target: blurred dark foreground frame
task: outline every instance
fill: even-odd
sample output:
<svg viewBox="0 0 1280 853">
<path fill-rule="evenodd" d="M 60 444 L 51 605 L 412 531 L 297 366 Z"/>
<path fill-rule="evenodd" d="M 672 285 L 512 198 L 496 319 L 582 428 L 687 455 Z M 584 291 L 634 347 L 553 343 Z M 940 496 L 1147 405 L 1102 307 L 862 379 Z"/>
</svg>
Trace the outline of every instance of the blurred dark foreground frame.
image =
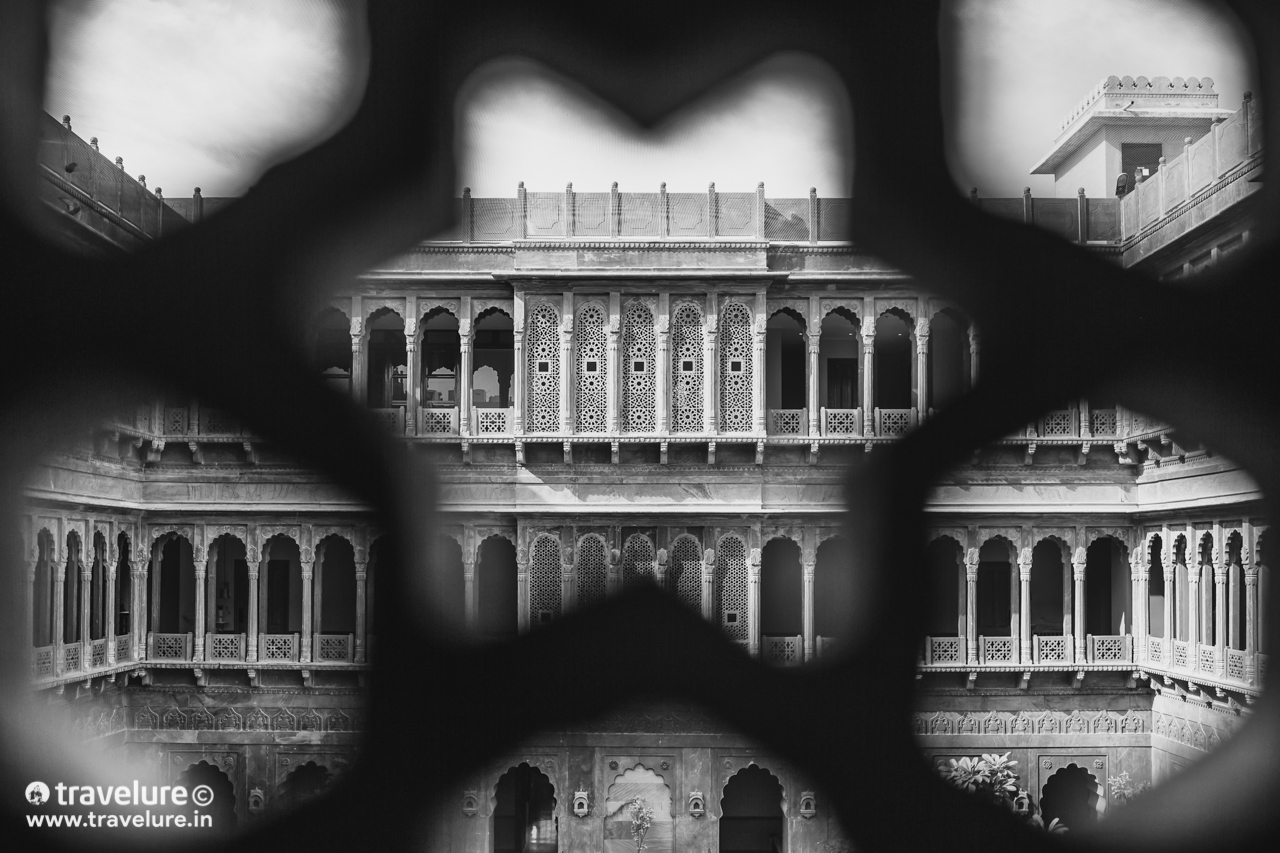
<svg viewBox="0 0 1280 853">
<path fill-rule="evenodd" d="M 333 138 L 269 172 L 247 196 L 215 216 L 124 259 L 88 260 L 57 250 L 34 229 L 35 150 L 44 76 L 44 10 L 39 3 L 6 3 L 1 10 L 0 191 L 8 322 L 1 434 L 8 517 L 15 517 L 23 468 L 43 442 L 65 434 L 135 380 L 181 387 L 228 411 L 379 511 L 407 568 L 427 539 L 434 488 L 431 472 L 378 430 L 371 416 L 327 392 L 293 342 L 278 338 L 302 304 L 450 223 L 455 92 L 471 71 L 490 58 L 520 53 L 557 68 L 646 125 L 772 53 L 802 49 L 839 72 L 853 102 L 855 179 L 850 238 L 969 312 L 983 331 L 984 374 L 974 390 L 891 450 L 877 452 L 849 478 L 850 525 L 862 604 L 846 656 L 804 670 L 771 670 L 743 656 L 715 630 L 656 593 L 638 591 L 508 644 L 482 648 L 454 644 L 412 572 L 386 572 L 377 603 L 380 632 L 366 751 L 345 785 L 291 814 L 257 825 L 234 844 L 241 850 L 421 849 L 428 804 L 464 775 L 548 724 L 586 720 L 630 699 L 660 696 L 694 702 L 803 769 L 831 799 L 859 850 L 981 850 L 1085 845 L 1126 850 L 1260 848 L 1278 833 L 1280 712 L 1268 694 L 1233 740 L 1086 838 L 1040 835 L 946 787 L 921 758 L 910 727 L 918 639 L 924 628 L 907 565 L 923 565 L 923 503 L 929 485 L 957 461 L 1072 396 L 1106 383 L 1124 403 L 1185 430 L 1245 467 L 1269 497 L 1280 493 L 1280 342 L 1272 318 L 1278 193 L 1264 187 L 1252 250 L 1232 267 L 1193 286 L 1150 282 L 1042 232 L 985 215 L 957 192 L 944 160 L 942 106 L 952 81 L 940 55 L 938 4 L 651 4 L 635 8 L 373 2 L 368 10 L 372 65 L 365 97 L 355 118 Z M 1266 136 L 1279 139 L 1280 7 L 1261 1 L 1229 4 L 1256 41 Z M 25 768 L 5 768 L 3 827 L 24 850 L 105 841 L 29 832 L 20 809 Z M 18 571 L 6 572 L 5 625 L 21 625 Z M 613 653 L 640 637 L 649 650 L 624 669 L 611 666 Z M 2 661 L 9 684 L 22 683 L 26 661 L 10 647 Z M 544 678 L 570 658 L 584 677 Z M 20 553 L 11 525 L 2 525 L 6 555 Z M 518 708 L 501 701 L 494 684 L 525 698 Z M 697 656 L 698 667 L 669 664 Z"/>
</svg>

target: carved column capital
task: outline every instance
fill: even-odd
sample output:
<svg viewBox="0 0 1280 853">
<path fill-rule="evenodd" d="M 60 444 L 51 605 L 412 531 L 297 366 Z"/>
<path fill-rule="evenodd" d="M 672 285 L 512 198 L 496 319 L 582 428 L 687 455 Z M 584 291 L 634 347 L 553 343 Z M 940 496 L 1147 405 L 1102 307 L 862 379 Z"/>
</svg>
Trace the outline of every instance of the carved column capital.
<svg viewBox="0 0 1280 853">
<path fill-rule="evenodd" d="M 1021 580 L 1029 580 L 1033 564 L 1033 552 L 1031 547 L 1024 547 L 1021 551 L 1018 561 Z"/>
</svg>

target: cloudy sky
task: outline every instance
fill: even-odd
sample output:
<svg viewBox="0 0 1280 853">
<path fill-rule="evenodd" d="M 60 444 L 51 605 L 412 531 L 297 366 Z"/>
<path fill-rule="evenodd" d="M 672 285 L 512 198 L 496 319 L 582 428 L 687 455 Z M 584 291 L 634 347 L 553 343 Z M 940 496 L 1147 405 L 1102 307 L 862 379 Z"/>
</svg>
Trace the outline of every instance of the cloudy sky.
<svg viewBox="0 0 1280 853">
<path fill-rule="evenodd" d="M 70 114 L 77 134 L 100 137 L 101 151 L 172 196 L 188 195 L 198 185 L 207 197 L 241 194 L 272 163 L 321 140 L 351 116 L 363 89 L 367 58 L 360 0 L 62 0 L 53 4 L 46 110 L 56 116 Z M 662 180 L 674 191 L 699 191 L 712 181 L 725 191 L 748 191 L 763 179 L 771 196 L 803 195 L 813 185 L 825 196 L 847 193 L 853 170 L 838 154 L 854 123 L 833 76 L 815 60 L 780 54 L 689 106 L 647 134 L 638 134 L 627 118 L 566 80 L 519 58 L 498 61 L 481 70 L 464 92 L 459 129 L 459 187 L 469 184 L 476 195 L 512 195 L 520 179 L 531 189 L 556 190 L 572 180 L 578 190 L 655 190 Z M 1023 186 L 1050 193 L 1049 179 L 1027 175 L 1028 168 L 1049 149 L 1060 121 L 1091 87 L 1107 76 L 1211 76 L 1224 107 L 1235 108 L 1250 83 L 1250 59 L 1237 26 L 1220 7 L 1176 0 L 955 0 L 947 5 L 955 39 L 949 51 L 957 102 L 947 118 L 957 183 L 989 195 L 1017 195 Z"/>
</svg>

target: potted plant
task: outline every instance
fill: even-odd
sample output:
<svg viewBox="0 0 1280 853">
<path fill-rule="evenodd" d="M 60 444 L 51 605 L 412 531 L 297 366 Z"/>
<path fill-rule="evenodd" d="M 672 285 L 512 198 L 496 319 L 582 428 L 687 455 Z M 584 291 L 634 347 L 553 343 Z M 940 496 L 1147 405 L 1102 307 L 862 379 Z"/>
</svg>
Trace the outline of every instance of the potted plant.
<svg viewBox="0 0 1280 853">
<path fill-rule="evenodd" d="M 1017 762 L 1010 759 L 1010 753 L 1000 754 L 984 754 L 979 757 L 966 757 L 950 760 L 947 765 L 940 764 L 939 769 L 944 779 L 956 787 L 1009 810 L 1029 824 L 1044 828 L 1053 833 L 1065 832 L 1067 828 L 1056 818 L 1046 827 L 1030 797 L 1029 792 L 1019 786 L 1018 781 Z"/>
</svg>

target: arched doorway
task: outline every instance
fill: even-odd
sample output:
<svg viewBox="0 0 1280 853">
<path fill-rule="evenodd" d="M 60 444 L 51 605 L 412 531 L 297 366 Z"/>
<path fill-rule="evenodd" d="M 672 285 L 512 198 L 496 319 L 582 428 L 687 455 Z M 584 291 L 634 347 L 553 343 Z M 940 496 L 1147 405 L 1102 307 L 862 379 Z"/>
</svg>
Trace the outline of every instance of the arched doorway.
<svg viewBox="0 0 1280 853">
<path fill-rule="evenodd" d="M 184 786 L 189 793 L 199 786 L 207 786 L 214 792 L 211 804 L 200 810 L 205 814 L 212 816 L 214 829 L 227 829 L 235 826 L 237 820 L 235 810 L 235 792 L 233 783 L 224 771 L 206 761 L 202 760 L 197 763 L 189 765 L 176 779 L 175 784 Z"/>
<path fill-rule="evenodd" d="M 420 322 L 419 385 L 419 405 L 425 409 L 451 409 L 459 405 L 460 335 L 458 319 L 447 310 L 440 308 L 428 313 Z M 423 431 L 437 431 L 425 420 L 422 426 Z"/>
<path fill-rule="evenodd" d="M 589 534 L 580 538 L 577 549 L 575 571 L 576 575 L 575 606 L 583 607 L 604 601 L 607 593 L 607 563 L 605 542 L 599 535 Z"/>
<path fill-rule="evenodd" d="M 993 637 L 1012 637 L 1011 585 L 1016 577 L 1012 571 L 1012 544 L 1003 538 L 996 537 L 985 542 L 980 549 L 976 596 L 977 633 L 982 636 Z"/>
<path fill-rule="evenodd" d="M 81 575 L 83 564 L 81 539 L 77 533 L 71 531 L 66 538 L 67 561 L 64 567 L 63 590 L 63 630 L 62 643 L 67 644 L 78 644 L 80 639 L 82 611 L 81 606 Z"/>
<path fill-rule="evenodd" d="M 1032 636 L 1064 636 L 1068 610 L 1065 606 L 1067 585 L 1072 581 L 1064 569 L 1066 548 L 1065 543 L 1055 539 L 1043 539 L 1035 545 L 1032 551 L 1032 565 L 1029 585 L 1031 630 Z"/>
<path fill-rule="evenodd" d="M 1096 823 L 1105 806 L 1102 788 L 1096 777 L 1074 763 L 1060 769 L 1051 776 L 1042 789 L 1040 800 L 1041 816 L 1046 826 L 1056 819 L 1070 829 L 1079 830 Z"/>
<path fill-rule="evenodd" d="M 1164 637 L 1166 632 L 1165 609 L 1166 586 L 1163 553 L 1163 543 L 1159 534 L 1151 537 L 1148 554 L 1148 612 L 1147 631 L 1151 637 Z"/>
<path fill-rule="evenodd" d="M 702 554 L 698 539 L 688 533 L 678 536 L 672 546 L 667 578 L 668 589 L 674 593 L 680 601 L 697 612 L 701 612 L 702 598 Z"/>
<path fill-rule="evenodd" d="M 948 536 L 942 536 L 929 543 L 926 552 L 926 559 L 928 583 L 928 614 L 927 632 L 930 637 L 958 637 L 962 635 L 961 626 L 963 610 L 961 606 L 961 590 L 966 582 L 962 566 L 962 547 L 956 540 Z M 962 662 L 963 654 L 959 654 L 955 662 Z"/>
<path fill-rule="evenodd" d="M 481 638 L 491 640 L 502 640 L 515 637 L 519 630 L 518 574 L 514 545 L 503 536 L 491 536 L 481 544 L 477 568 L 478 617 L 478 627 Z"/>
<path fill-rule="evenodd" d="M 773 314 L 767 321 L 766 330 L 765 374 L 766 407 L 770 412 L 769 432 L 783 434 L 803 434 L 807 418 L 797 414 L 807 408 L 807 350 L 804 320 L 789 309 L 782 309 Z"/>
<path fill-rule="evenodd" d="M 558 842 L 558 823 L 555 814 L 556 801 L 554 787 L 548 777 L 538 769 L 524 763 L 503 773 L 496 786 L 492 828 L 492 853 L 555 853 Z"/>
<path fill-rule="evenodd" d="M 822 419 L 824 434 L 861 433 L 862 425 L 854 413 L 862 406 L 859 376 L 859 355 L 861 351 L 860 329 L 857 316 L 845 308 L 835 308 L 821 320 L 819 343 L 819 406 L 828 413 Z"/>
<path fill-rule="evenodd" d="M 33 590 L 32 637 L 33 645 L 38 648 L 52 645 L 54 641 L 55 612 L 58 605 L 54 592 L 52 565 L 56 548 L 53 535 L 46 529 L 41 529 L 37 535 L 37 557 Z"/>
<path fill-rule="evenodd" d="M 782 807 L 783 791 L 779 780 L 763 768 L 751 766 L 741 770 L 728 780 L 723 790 L 719 828 L 719 853 L 769 853 L 786 850 L 785 817 Z"/>
<path fill-rule="evenodd" d="M 130 564 L 133 559 L 130 541 L 126 534 L 120 533 L 117 538 L 117 549 L 118 557 L 115 580 L 115 623 L 114 632 L 117 638 L 130 637 L 132 630 L 132 605 L 133 589 Z M 131 650 L 131 644 L 126 639 L 124 647 L 119 649 L 117 658 L 121 659 L 120 651 L 128 656 Z"/>
<path fill-rule="evenodd" d="M 760 607 L 761 654 L 765 662 L 786 665 L 803 663 L 803 583 L 799 545 L 791 539 L 782 537 L 770 540 L 763 549 L 761 554 Z"/>
<path fill-rule="evenodd" d="M 318 559 L 312 601 L 314 612 L 313 629 L 316 634 L 313 651 L 314 660 L 348 661 L 354 658 L 354 635 L 356 628 L 356 596 L 357 590 L 353 545 L 343 537 L 334 535 L 324 538 L 316 549 Z"/>
<path fill-rule="evenodd" d="M 815 655 L 820 657 L 835 647 L 841 637 L 847 635 L 854 593 L 854 579 L 848 556 L 851 552 L 849 540 L 842 536 L 831 536 L 820 543 L 815 556 L 814 595 L 814 617 Z"/>
<path fill-rule="evenodd" d="M 280 788 L 279 805 L 283 808 L 290 808 L 301 804 L 322 794 L 329 786 L 333 780 L 333 776 L 327 767 L 317 764 L 314 760 L 295 767 L 281 784 Z"/>
<path fill-rule="evenodd" d="M 909 316 L 896 309 L 890 309 L 879 316 L 875 323 L 874 352 L 874 407 L 882 409 L 904 410 L 913 407 L 913 345 L 914 336 Z"/>
<path fill-rule="evenodd" d="M 367 405 L 374 409 L 389 409 L 405 406 L 407 398 L 407 352 L 404 321 L 400 315 L 390 309 L 380 309 L 371 315 L 366 325 L 368 329 L 368 346 Z"/>
<path fill-rule="evenodd" d="M 674 840 L 671 793 L 663 777 L 642 765 L 638 764 L 615 777 L 606 794 L 604 829 L 604 853 L 636 853 L 636 840 L 632 832 L 632 804 L 640 800 L 652 810 L 651 824 L 643 839 L 645 853 L 671 853 L 674 848 Z"/>
<path fill-rule="evenodd" d="M 514 367 L 514 335 L 512 318 L 500 309 L 493 308 L 483 313 L 476 320 L 473 335 L 473 364 L 471 382 L 471 399 L 468 403 L 478 408 L 506 408 L 511 406 L 511 389 Z"/>
<path fill-rule="evenodd" d="M 349 317 L 337 307 L 330 306 L 319 313 L 315 326 L 315 338 L 313 342 L 313 356 L 316 370 L 321 373 L 327 385 L 340 393 L 347 395 L 351 393 L 352 351 Z"/>
<path fill-rule="evenodd" d="M 1095 635 L 1117 635 L 1131 628 L 1128 605 L 1130 596 L 1129 571 L 1121 543 L 1110 537 L 1102 537 L 1091 543 L 1086 552 L 1085 589 L 1085 633 Z"/>
<path fill-rule="evenodd" d="M 248 631 L 249 576 L 246 549 L 243 541 L 230 534 L 223 534 L 209 545 L 210 567 L 207 579 L 208 584 L 206 630 L 212 635 L 205 650 L 209 659 L 243 659 L 244 650 L 243 643 Z"/>
<path fill-rule="evenodd" d="M 941 409 L 969 389 L 971 376 L 971 354 L 968 341 L 969 333 L 969 321 L 952 308 L 940 310 L 931 318 L 927 362 L 929 391 L 927 405 L 930 410 Z"/>
<path fill-rule="evenodd" d="M 187 633 L 194 630 L 195 596 L 194 566 L 191 546 L 187 539 L 172 533 L 159 547 L 159 569 L 152 575 L 151 598 L 151 631 L 165 634 Z"/>
</svg>

